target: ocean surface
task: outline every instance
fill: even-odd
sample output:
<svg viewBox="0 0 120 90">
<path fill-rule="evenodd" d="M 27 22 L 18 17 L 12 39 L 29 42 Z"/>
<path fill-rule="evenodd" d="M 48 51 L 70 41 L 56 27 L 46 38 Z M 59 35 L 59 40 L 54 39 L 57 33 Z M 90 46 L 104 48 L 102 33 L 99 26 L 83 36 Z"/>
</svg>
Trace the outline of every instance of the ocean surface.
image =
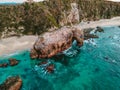
<svg viewBox="0 0 120 90">
<path fill-rule="evenodd" d="M 9 77 L 18 75 L 22 78 L 23 82 L 23 86 L 22 86 L 21 90 L 120 90 L 120 28 L 118 27 L 103 27 L 104 31 L 105 32 L 97 33 L 99 32 L 95 33 L 100 37 L 97 39 L 91 39 L 84 42 L 84 46 L 80 48 L 76 47 L 76 42 L 74 42 L 72 47 L 67 50 L 62 53 L 64 54 L 59 54 L 49 59 L 47 59 L 31 60 L 29 56 L 29 50 L 9 55 L 10 56 L 2 57 L 0 58 L 0 62 L 5 62 L 10 58 L 15 58 L 19 60 L 20 60 L 20 62 L 17 66 L 4 68 L 0 68 L 0 83 L 1 83 Z M 50 64 L 54 64 L 55 68 L 53 73 L 48 73 L 45 69 L 45 67 Z M 38 64 L 44 61 L 48 62 L 46 63 L 48 64 L 38 65 Z"/>
</svg>

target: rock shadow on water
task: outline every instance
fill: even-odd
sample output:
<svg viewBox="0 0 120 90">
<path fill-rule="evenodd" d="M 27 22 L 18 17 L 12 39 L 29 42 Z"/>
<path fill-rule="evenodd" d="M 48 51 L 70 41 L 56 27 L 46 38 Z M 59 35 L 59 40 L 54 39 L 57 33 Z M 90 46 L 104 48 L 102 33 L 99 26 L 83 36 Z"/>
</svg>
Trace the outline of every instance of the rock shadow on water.
<svg viewBox="0 0 120 90">
<path fill-rule="evenodd" d="M 63 54 L 58 54 L 60 55 L 56 55 L 50 59 L 54 60 L 52 61 L 58 62 L 66 66 L 70 65 L 69 64 L 69 61 L 67 57 Z"/>
</svg>

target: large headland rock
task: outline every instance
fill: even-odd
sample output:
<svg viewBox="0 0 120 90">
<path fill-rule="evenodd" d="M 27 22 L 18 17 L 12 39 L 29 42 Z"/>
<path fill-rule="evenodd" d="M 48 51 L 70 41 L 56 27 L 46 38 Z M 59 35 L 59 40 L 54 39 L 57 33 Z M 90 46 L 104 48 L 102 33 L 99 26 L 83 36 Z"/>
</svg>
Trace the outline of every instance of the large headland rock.
<svg viewBox="0 0 120 90">
<path fill-rule="evenodd" d="M 82 31 L 79 27 L 75 26 L 73 27 L 63 27 L 57 30 L 51 32 L 47 32 L 39 36 L 39 38 L 38 38 L 33 46 L 32 50 L 30 52 L 30 57 L 34 59 L 35 58 L 49 58 L 69 48 L 72 44 L 73 40 L 76 40 L 77 41 L 77 45 L 80 46 L 84 45 L 83 44 L 84 38 L 83 29 Z"/>
</svg>

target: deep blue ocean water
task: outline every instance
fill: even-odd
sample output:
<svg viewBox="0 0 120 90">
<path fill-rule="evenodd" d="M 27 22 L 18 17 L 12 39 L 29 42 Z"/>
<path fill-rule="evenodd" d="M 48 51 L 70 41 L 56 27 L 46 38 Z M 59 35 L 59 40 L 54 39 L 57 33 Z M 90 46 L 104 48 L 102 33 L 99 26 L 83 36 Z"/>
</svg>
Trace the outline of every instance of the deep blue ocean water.
<svg viewBox="0 0 120 90">
<path fill-rule="evenodd" d="M 9 77 L 12 76 L 20 75 L 23 81 L 23 85 L 21 89 L 22 90 L 120 90 L 120 28 L 116 27 L 102 27 L 105 31 L 101 33 L 96 34 L 100 37 L 97 39 L 91 39 L 87 41 L 84 42 L 84 46 L 79 49 L 79 48 L 75 46 L 75 41 L 73 45 L 73 46 L 62 54 L 57 55 L 52 58 L 48 59 L 31 60 L 29 56 L 29 50 L 27 51 L 20 52 L 15 54 L 0 58 L 0 62 L 4 62 L 9 58 L 11 57 L 20 60 L 20 62 L 17 66 L 4 68 L 0 68 L 0 83 L 1 83 Z M 55 68 L 53 73 L 49 73 L 44 70 L 44 67 L 48 64 L 54 64 Z M 48 62 L 46 65 L 38 66 L 38 62 L 39 63 L 43 61 L 47 61 Z"/>
</svg>

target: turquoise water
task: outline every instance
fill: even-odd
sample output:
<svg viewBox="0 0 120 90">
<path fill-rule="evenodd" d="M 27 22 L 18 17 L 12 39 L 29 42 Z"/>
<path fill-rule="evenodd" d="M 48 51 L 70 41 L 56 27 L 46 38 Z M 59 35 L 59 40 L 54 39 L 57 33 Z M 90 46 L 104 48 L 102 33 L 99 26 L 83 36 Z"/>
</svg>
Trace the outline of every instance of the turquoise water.
<svg viewBox="0 0 120 90">
<path fill-rule="evenodd" d="M 4 62 L 10 57 L 20 60 L 20 62 L 17 66 L 4 68 L 0 68 L 0 83 L 1 83 L 8 77 L 13 76 L 20 75 L 23 81 L 23 85 L 21 90 L 120 90 L 120 28 L 116 27 L 103 27 L 104 31 L 104 33 L 98 33 L 96 34 L 100 36 L 98 37 L 100 38 L 87 41 L 85 41 L 84 46 L 79 49 L 75 45 L 75 41 L 72 47 L 68 50 L 63 53 L 65 54 L 61 54 L 54 56 L 55 57 L 49 59 L 31 60 L 29 56 L 29 51 L 25 51 L 8 56 L 5 58 L 1 58 L 0 62 Z M 38 62 L 39 63 L 43 61 L 47 61 L 48 63 L 46 64 L 54 64 L 55 68 L 53 73 L 49 73 L 44 70 L 45 65 L 38 66 Z"/>
</svg>

